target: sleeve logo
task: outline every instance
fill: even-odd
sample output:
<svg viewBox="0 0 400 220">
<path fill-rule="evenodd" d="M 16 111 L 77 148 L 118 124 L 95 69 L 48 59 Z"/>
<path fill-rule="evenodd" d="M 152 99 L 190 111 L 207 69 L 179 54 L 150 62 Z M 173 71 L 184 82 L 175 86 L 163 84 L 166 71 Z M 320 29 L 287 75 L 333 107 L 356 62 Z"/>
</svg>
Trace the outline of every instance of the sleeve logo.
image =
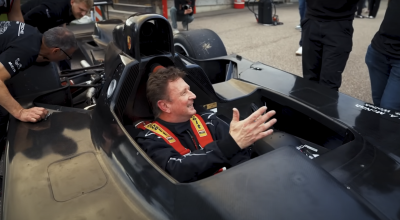
<svg viewBox="0 0 400 220">
<path fill-rule="evenodd" d="M 16 66 L 18 70 L 22 67 L 22 64 L 20 62 L 20 58 L 17 58 L 15 61 L 15 66 Z"/>
<path fill-rule="evenodd" d="M 4 33 L 8 28 L 10 26 L 10 22 L 8 21 L 1 21 L 0 24 L 0 35 Z"/>
<path fill-rule="evenodd" d="M 16 71 L 15 68 L 11 62 L 8 62 L 8 63 L 15 74 Z"/>
</svg>

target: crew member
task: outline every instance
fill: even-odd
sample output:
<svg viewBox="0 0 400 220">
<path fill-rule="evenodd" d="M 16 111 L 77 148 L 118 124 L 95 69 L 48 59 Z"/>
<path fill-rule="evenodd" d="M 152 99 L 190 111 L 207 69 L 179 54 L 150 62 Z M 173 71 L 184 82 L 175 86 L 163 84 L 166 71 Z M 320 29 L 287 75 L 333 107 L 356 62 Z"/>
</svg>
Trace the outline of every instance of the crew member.
<svg viewBox="0 0 400 220">
<path fill-rule="evenodd" d="M 20 22 L 8 21 L 2 21 L 0 24 L 0 105 L 4 108 L 0 108 L 0 141 L 5 137 L 8 119 L 8 112 L 17 119 L 24 122 L 37 122 L 44 118 L 48 112 L 46 109 L 36 107 L 28 109 L 24 109 L 10 94 L 4 82 L 14 76 L 20 71 L 25 69 L 32 65 L 35 61 L 39 62 L 56 61 L 62 60 L 70 58 L 72 54 L 77 48 L 76 41 L 74 34 L 66 28 L 60 27 L 53 28 L 42 34 L 35 28 Z"/>
<path fill-rule="evenodd" d="M 87 13 L 93 5 L 93 0 L 31 0 L 21 6 L 21 9 L 24 17 L 25 23 L 38 28 L 41 33 L 43 33 L 49 29 L 58 26 L 67 24 L 76 19 L 79 19 L 86 15 Z"/>
<path fill-rule="evenodd" d="M 20 4 L 20 0 L 0 0 L 0 14 L 7 14 L 8 20 L 11 21 L 17 21 L 24 22 L 23 17 L 21 11 Z"/>
<path fill-rule="evenodd" d="M 136 141 L 141 147 L 152 159 L 156 163 L 173 177 L 180 182 L 192 182 L 210 176 L 222 170 L 244 162 L 250 159 L 250 151 L 248 147 L 258 140 L 272 134 L 271 127 L 277 119 L 268 120 L 276 113 L 272 110 L 263 115 L 267 107 L 262 107 L 246 119 L 239 121 L 239 113 L 238 109 L 233 109 L 233 117 L 230 126 L 220 119 L 211 111 L 197 113 L 193 105 L 196 97 L 190 90 L 189 85 L 182 79 L 186 74 L 173 66 L 151 74 L 147 83 L 147 97 L 152 106 L 156 120 L 148 125 L 140 124 L 136 126 L 145 129 L 136 137 Z"/>
<path fill-rule="evenodd" d="M 353 26 L 352 25 L 357 7 L 358 0 L 340 0 L 336 1 L 328 0 L 307 0 L 307 7 L 306 18 L 302 21 L 303 57 L 302 55 L 303 73 L 304 78 L 326 86 L 337 91 L 341 85 L 342 79 L 342 74 L 344 70 L 350 53 L 352 49 Z"/>
<path fill-rule="evenodd" d="M 369 70 L 372 94 L 372 98 L 375 105 L 384 108 L 395 110 L 400 112 L 400 100 L 399 96 L 400 92 L 400 16 L 399 10 L 400 8 L 400 0 L 390 0 L 382 23 L 378 32 L 377 32 L 372 40 L 371 44 L 368 48 L 365 60 Z"/>
<path fill-rule="evenodd" d="M 177 28 L 177 21 L 181 19 L 182 23 L 183 29 L 187 30 L 188 28 L 188 24 L 192 22 L 194 20 L 193 11 L 195 4 L 195 0 L 174 0 L 175 7 L 171 7 L 170 12 L 173 30 L 175 34 L 179 32 Z"/>
</svg>

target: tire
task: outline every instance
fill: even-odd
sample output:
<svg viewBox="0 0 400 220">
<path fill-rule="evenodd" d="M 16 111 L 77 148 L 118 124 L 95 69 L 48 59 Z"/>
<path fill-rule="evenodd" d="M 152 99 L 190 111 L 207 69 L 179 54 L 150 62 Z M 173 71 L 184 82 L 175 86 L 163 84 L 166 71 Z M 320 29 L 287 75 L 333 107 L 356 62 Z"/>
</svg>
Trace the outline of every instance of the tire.
<svg viewBox="0 0 400 220">
<path fill-rule="evenodd" d="M 175 53 L 179 53 L 192 58 L 200 60 L 208 59 L 227 55 L 226 49 L 221 39 L 216 33 L 211 30 L 207 29 L 200 29 L 198 30 L 193 30 L 185 31 L 178 33 L 174 35 L 174 45 Z"/>
</svg>

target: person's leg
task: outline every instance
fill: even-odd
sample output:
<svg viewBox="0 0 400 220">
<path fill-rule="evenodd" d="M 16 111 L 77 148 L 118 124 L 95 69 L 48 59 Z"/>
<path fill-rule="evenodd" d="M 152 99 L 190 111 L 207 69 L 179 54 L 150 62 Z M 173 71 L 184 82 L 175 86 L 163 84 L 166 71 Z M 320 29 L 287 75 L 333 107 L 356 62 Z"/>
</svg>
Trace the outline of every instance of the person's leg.
<svg viewBox="0 0 400 220">
<path fill-rule="evenodd" d="M 300 24 L 303 19 L 304 19 L 306 10 L 306 0 L 299 0 L 299 8 L 300 20 Z"/>
<path fill-rule="evenodd" d="M 370 16 L 373 16 L 375 18 L 379 9 L 380 5 L 380 0 L 374 0 L 374 3 L 373 8 L 370 12 Z"/>
<path fill-rule="evenodd" d="M 303 77 L 309 80 L 318 82 L 320 78 L 322 51 L 320 24 L 318 21 L 306 18 L 302 23 L 302 59 Z"/>
<path fill-rule="evenodd" d="M 400 112 L 400 96 L 399 98 L 400 90 L 400 59 L 393 59 L 391 58 L 389 64 L 390 62 L 391 67 L 390 72 L 385 89 L 382 96 L 381 100 L 380 107 L 393 110 L 398 111 Z"/>
<path fill-rule="evenodd" d="M 171 19 L 172 23 L 172 27 L 173 29 L 177 29 L 177 9 L 175 7 L 171 7 L 170 12 Z"/>
<path fill-rule="evenodd" d="M 381 100 L 386 87 L 389 76 L 390 70 L 391 72 L 391 67 L 386 56 L 373 49 L 371 45 L 368 48 L 367 53 L 365 59 L 369 72 L 371 86 L 373 103 L 377 106 L 381 106 Z"/>
<path fill-rule="evenodd" d="M 353 32 L 352 21 L 332 21 L 328 22 L 323 22 L 322 33 L 325 36 L 322 41 L 323 45 L 323 50 L 321 70 L 321 74 L 319 83 L 326 86 L 331 89 L 338 90 L 341 85 L 342 78 L 342 74 L 344 70 L 350 53 L 352 49 L 352 38 Z"/>
<path fill-rule="evenodd" d="M 372 12 L 375 4 L 375 0 L 368 0 L 368 4 L 369 16 L 372 16 Z"/>
<path fill-rule="evenodd" d="M 362 18 L 362 10 L 364 6 L 364 1 L 366 0 L 359 0 L 358 4 L 357 5 L 357 14 L 356 18 L 358 15 L 358 18 Z"/>
<path fill-rule="evenodd" d="M 185 15 L 182 20 L 182 24 L 184 29 L 187 30 L 187 28 L 188 24 L 192 22 L 194 20 L 194 16 L 192 15 Z"/>
</svg>

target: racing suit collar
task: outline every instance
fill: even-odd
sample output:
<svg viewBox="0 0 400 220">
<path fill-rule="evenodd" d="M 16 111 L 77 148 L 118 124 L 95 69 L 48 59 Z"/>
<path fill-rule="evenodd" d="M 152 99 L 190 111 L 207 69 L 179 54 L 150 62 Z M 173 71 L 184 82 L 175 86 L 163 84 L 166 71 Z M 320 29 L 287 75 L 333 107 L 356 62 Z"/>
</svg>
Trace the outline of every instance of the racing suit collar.
<svg viewBox="0 0 400 220">
<path fill-rule="evenodd" d="M 167 122 L 159 118 L 157 118 L 156 121 L 160 123 L 164 126 L 168 128 L 169 130 L 175 134 L 180 134 L 186 131 L 186 130 L 190 130 L 191 128 L 190 124 L 190 120 L 189 120 L 185 122 L 177 123 L 173 123 Z"/>
</svg>

